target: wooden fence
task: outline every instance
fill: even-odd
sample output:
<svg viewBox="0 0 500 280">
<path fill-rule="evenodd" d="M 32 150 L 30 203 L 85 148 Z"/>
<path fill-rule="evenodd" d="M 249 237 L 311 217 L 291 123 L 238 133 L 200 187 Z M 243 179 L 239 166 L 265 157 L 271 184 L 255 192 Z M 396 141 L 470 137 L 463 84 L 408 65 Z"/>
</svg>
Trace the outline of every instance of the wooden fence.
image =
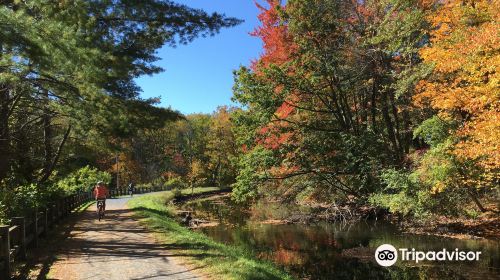
<svg viewBox="0 0 500 280">
<path fill-rule="evenodd" d="M 11 217 L 11 225 L 0 225 L 0 279 L 10 279 L 12 274 L 12 266 L 15 261 L 21 261 L 26 259 L 28 249 L 37 247 L 39 243 L 39 239 L 47 236 L 47 232 L 62 220 L 68 216 L 71 212 L 84 204 L 94 199 L 91 192 L 83 192 L 60 199 L 46 208 L 41 208 L 33 210 L 31 214 L 25 217 Z M 135 194 L 139 194 L 166 190 L 167 188 L 163 186 L 161 187 L 139 187 L 135 188 Z M 111 197 L 115 197 L 129 194 L 127 189 L 113 189 L 109 191 Z"/>
<path fill-rule="evenodd" d="M 151 187 L 135 187 L 134 195 L 135 194 L 140 194 L 154 192 L 160 191 L 164 191 L 168 190 L 168 188 L 164 186 L 153 186 Z M 122 188 L 118 189 L 111 189 L 110 192 L 110 196 L 113 197 L 121 196 L 130 194 L 129 193 L 127 188 Z"/>
</svg>

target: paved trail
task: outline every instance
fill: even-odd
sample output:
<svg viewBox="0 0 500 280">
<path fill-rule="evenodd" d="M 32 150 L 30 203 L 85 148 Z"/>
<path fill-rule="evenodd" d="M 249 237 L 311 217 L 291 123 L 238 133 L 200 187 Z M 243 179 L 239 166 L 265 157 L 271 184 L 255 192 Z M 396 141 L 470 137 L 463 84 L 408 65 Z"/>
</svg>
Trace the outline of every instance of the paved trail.
<svg viewBox="0 0 500 280">
<path fill-rule="evenodd" d="M 161 245 L 156 243 L 150 233 L 142 227 L 131 216 L 131 212 L 126 206 L 127 198 L 107 200 L 106 213 L 105 219 L 100 222 L 96 220 L 95 205 L 90 207 L 79 219 L 73 228 L 68 239 L 62 243 L 56 254 L 57 259 L 50 268 L 49 279 L 67 280 L 78 279 L 128 280 L 151 279 L 200 279 L 192 270 L 175 263 L 171 254 Z"/>
</svg>

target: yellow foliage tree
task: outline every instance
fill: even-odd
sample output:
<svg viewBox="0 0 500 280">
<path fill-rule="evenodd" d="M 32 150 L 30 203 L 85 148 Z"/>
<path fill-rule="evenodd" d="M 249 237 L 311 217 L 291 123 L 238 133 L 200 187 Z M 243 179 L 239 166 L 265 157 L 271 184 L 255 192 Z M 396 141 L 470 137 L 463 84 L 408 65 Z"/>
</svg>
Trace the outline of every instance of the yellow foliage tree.
<svg viewBox="0 0 500 280">
<path fill-rule="evenodd" d="M 490 181 L 499 180 L 500 156 L 500 6 L 500 0 L 448 0 L 437 2 L 438 9 L 429 16 L 429 21 L 434 25 L 429 46 L 422 49 L 421 56 L 425 62 L 433 64 L 435 69 L 429 79 L 419 84 L 420 93 L 415 96 L 416 104 L 427 105 L 438 110 L 440 115 L 454 120 L 460 124 L 456 134 L 459 140 L 454 147 L 454 153 L 459 158 L 473 161 L 486 170 L 485 176 Z"/>
</svg>

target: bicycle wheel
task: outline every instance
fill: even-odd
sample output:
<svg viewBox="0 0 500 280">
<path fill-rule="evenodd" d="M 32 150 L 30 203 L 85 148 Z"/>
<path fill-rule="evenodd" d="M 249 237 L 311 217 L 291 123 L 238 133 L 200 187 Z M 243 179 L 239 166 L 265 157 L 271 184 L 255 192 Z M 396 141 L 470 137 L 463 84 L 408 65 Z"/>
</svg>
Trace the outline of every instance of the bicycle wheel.
<svg viewBox="0 0 500 280">
<path fill-rule="evenodd" d="M 99 222 L 102 219 L 104 215 L 104 207 L 103 202 L 99 201 L 97 203 L 97 213 Z"/>
</svg>

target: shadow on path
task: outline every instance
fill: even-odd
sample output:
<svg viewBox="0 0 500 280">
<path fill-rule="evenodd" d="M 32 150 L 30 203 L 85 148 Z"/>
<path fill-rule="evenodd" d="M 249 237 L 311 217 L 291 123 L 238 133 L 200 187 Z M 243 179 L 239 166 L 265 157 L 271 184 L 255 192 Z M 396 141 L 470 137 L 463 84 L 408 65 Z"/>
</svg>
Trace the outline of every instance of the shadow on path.
<svg viewBox="0 0 500 280">
<path fill-rule="evenodd" d="M 155 242 L 149 230 L 145 230 L 132 216 L 132 211 L 126 208 L 127 197 L 120 199 L 112 199 L 107 201 L 106 214 L 103 220 L 98 221 L 95 211 L 95 205 L 91 207 L 66 227 L 63 236 L 55 247 L 51 249 L 57 257 L 47 261 L 42 270 L 44 275 L 48 275 L 46 279 L 107 279 L 111 280 L 118 279 L 199 279 L 197 275 L 192 273 L 197 269 L 189 269 L 179 265 L 171 258 L 182 255 L 169 253 L 169 249 L 175 248 L 173 245 L 162 245 Z"/>
</svg>

